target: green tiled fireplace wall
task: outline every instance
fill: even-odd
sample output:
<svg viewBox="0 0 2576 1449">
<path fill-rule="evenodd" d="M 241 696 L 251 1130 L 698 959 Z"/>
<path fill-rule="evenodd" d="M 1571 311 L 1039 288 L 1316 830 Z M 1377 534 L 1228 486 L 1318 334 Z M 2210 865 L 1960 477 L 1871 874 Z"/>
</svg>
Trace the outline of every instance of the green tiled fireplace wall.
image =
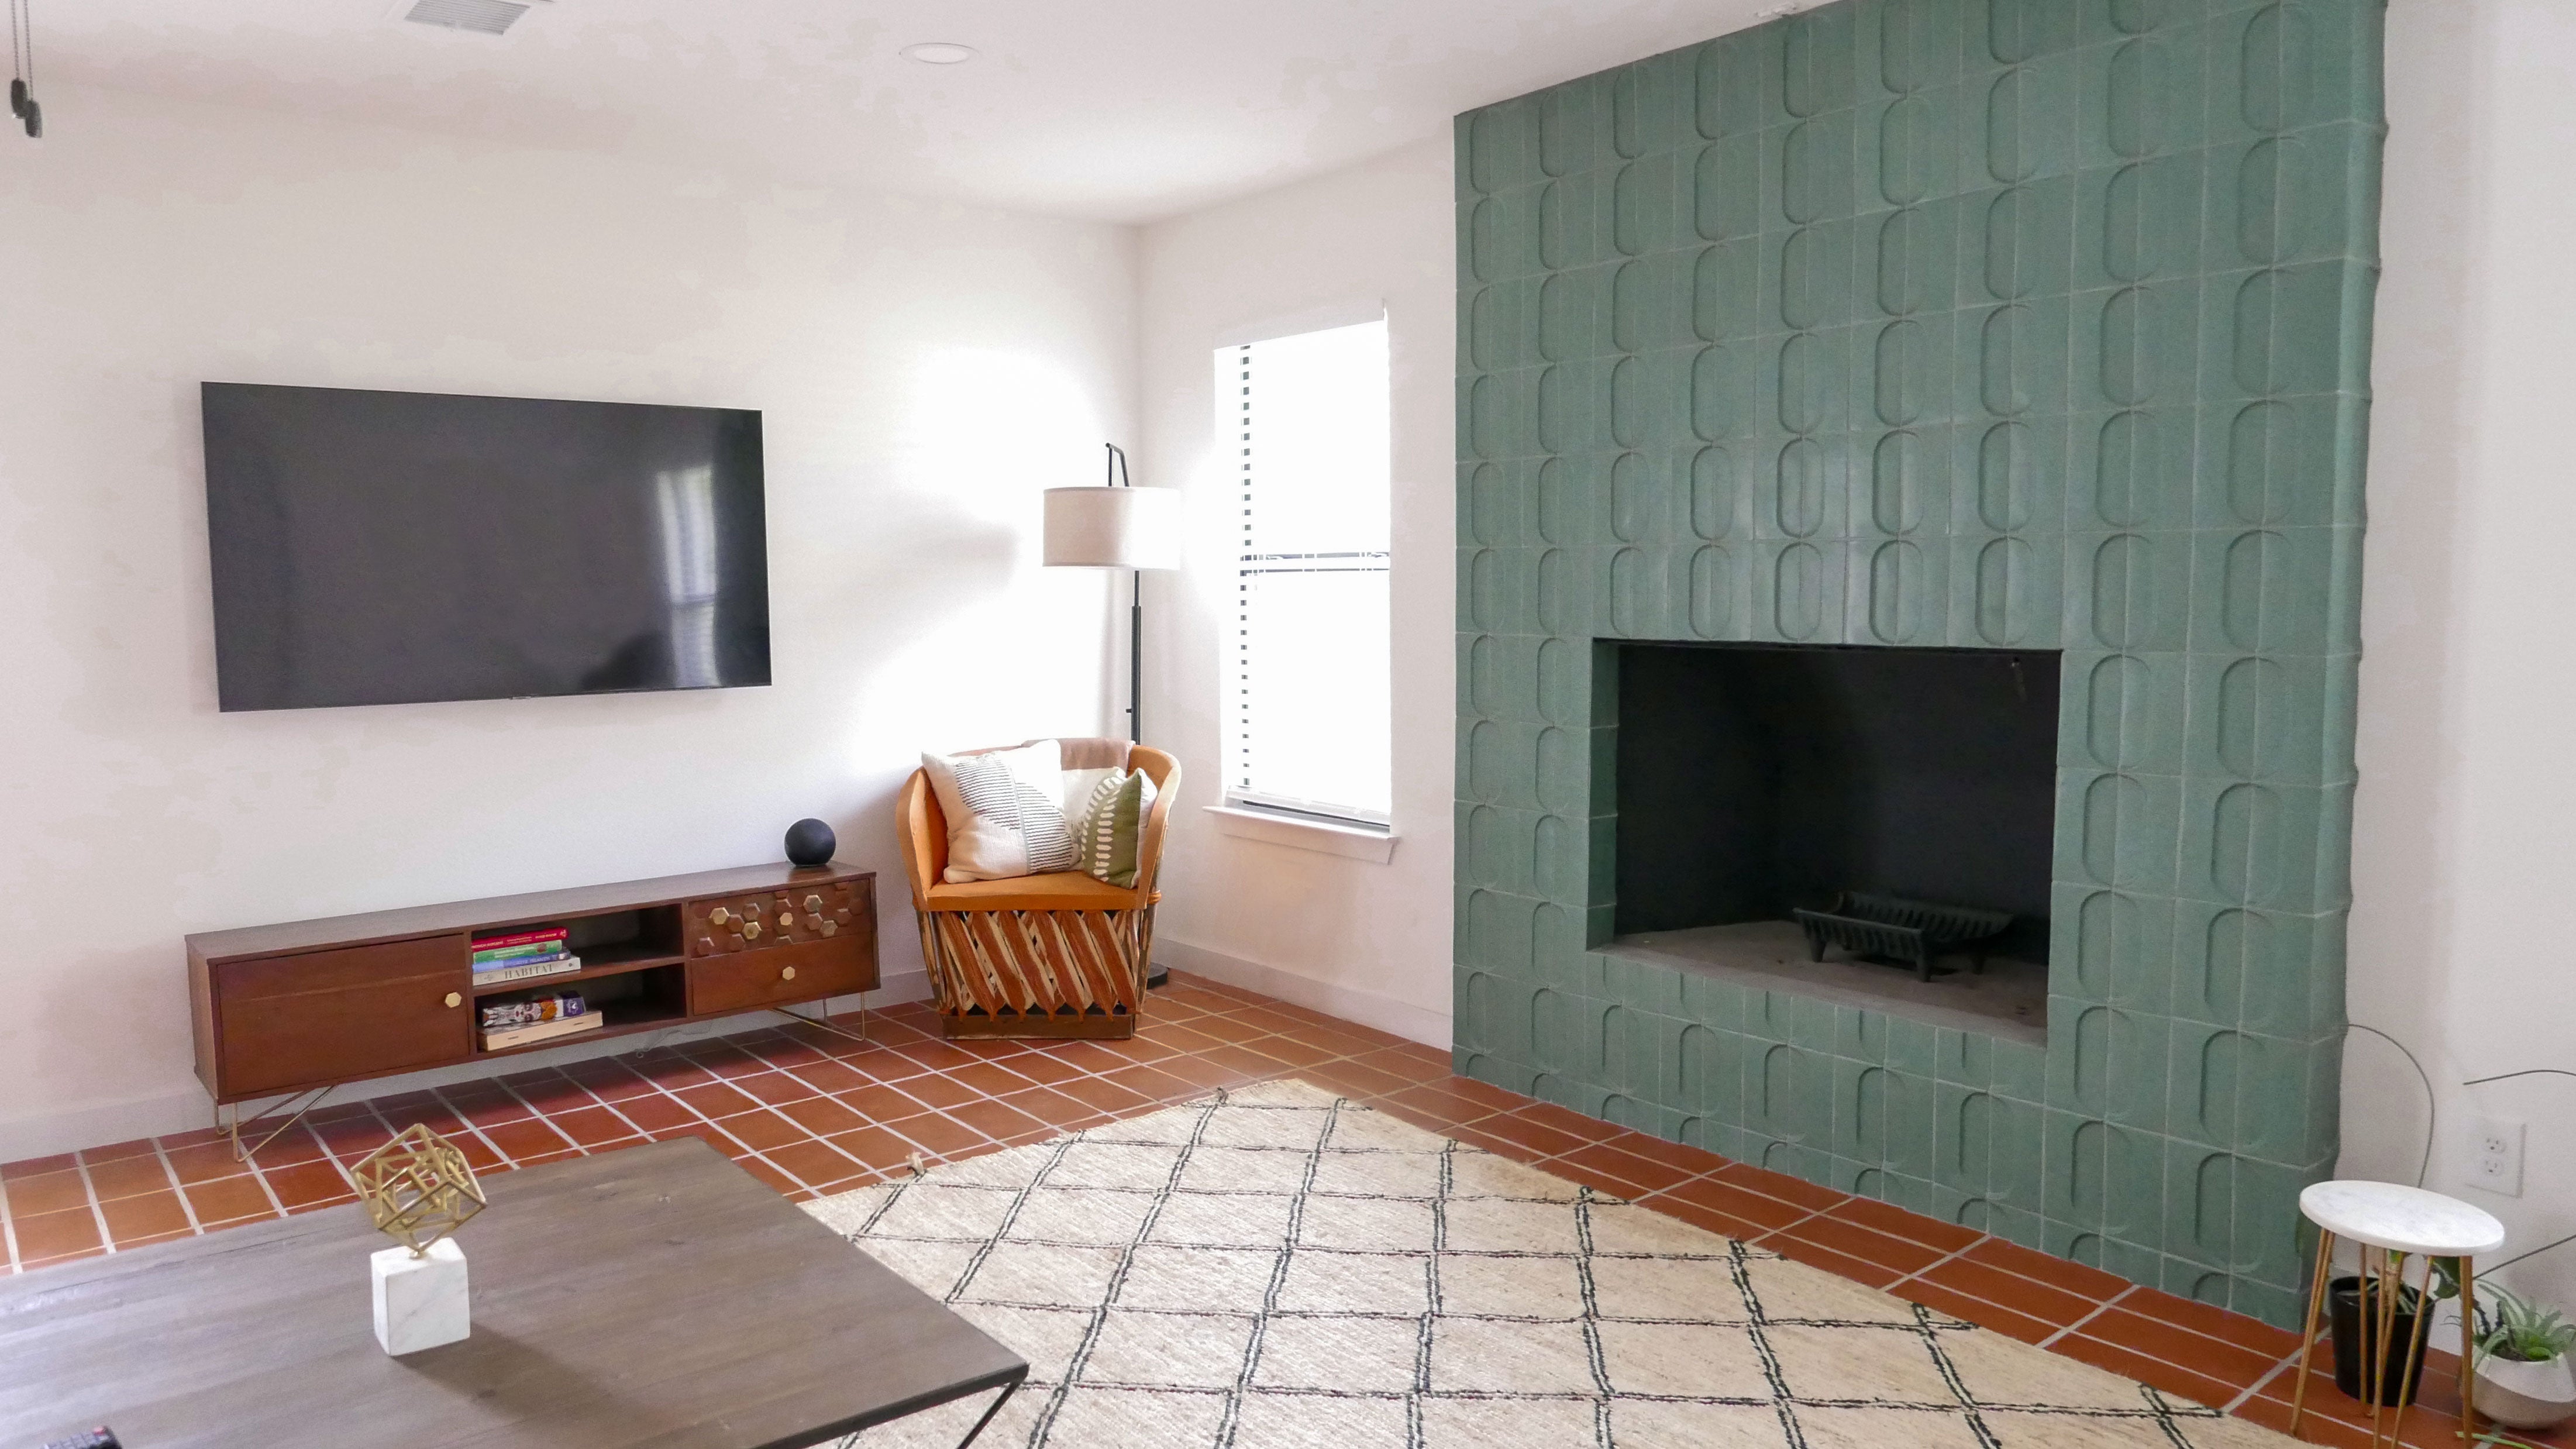
<svg viewBox="0 0 2576 1449">
<path fill-rule="evenodd" d="M 1461 116 L 1457 126 L 1461 303 L 1456 1055 L 1460 1071 L 1653 1132 L 1991 1231 L 2282 1322 L 2302 1288 L 2294 1195 L 2335 1157 L 2367 378 L 2381 132 L 2378 0 L 1848 0 Z M 1612 921 L 1618 640 L 1780 641 L 2064 649 L 2046 1050 L 1605 957 Z"/>
</svg>

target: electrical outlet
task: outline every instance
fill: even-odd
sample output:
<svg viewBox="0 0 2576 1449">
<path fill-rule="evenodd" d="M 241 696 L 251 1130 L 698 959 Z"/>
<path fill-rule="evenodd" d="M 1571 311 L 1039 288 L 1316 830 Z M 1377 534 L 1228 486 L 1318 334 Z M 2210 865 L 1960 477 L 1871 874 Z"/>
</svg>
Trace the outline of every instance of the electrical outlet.
<svg viewBox="0 0 2576 1449">
<path fill-rule="evenodd" d="M 2464 1180 L 2469 1184 L 2507 1197 L 2521 1195 L 2525 1123 L 2483 1118 L 2471 1124 L 2469 1162 Z"/>
</svg>

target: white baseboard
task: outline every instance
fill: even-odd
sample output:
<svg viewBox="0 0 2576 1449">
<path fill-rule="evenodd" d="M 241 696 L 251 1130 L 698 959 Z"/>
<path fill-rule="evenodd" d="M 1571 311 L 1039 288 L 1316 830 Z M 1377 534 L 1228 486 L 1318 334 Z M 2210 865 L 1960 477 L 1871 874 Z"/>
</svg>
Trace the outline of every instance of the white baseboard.
<svg viewBox="0 0 2576 1449">
<path fill-rule="evenodd" d="M 207 1127 L 213 1123 L 213 1105 L 206 1091 L 193 1087 L 184 1091 L 0 1121 L 0 1162 L 15 1161 Z M 673 1027 L 666 1032 L 631 1035 L 512 1056 L 501 1062 L 461 1064 L 350 1084 L 327 1097 L 328 1102 L 357 1101 L 583 1060 L 644 1050 L 656 1044 L 767 1029 L 780 1025 L 777 1016 L 764 1012 L 749 1013 Z M 879 989 L 864 996 L 834 997 L 824 1004 L 829 1013 L 856 1010 L 862 1002 L 875 1009 L 931 997 L 926 972 L 888 975 Z M 246 1110 L 258 1110 L 262 1102 L 243 1103 Z"/>
<path fill-rule="evenodd" d="M 1158 964 L 1209 977 L 1214 980 L 1403 1037 L 1443 1051 L 1452 1049 L 1452 1014 L 1423 1008 L 1375 992 L 1337 985 L 1158 935 L 1152 951 Z"/>
</svg>

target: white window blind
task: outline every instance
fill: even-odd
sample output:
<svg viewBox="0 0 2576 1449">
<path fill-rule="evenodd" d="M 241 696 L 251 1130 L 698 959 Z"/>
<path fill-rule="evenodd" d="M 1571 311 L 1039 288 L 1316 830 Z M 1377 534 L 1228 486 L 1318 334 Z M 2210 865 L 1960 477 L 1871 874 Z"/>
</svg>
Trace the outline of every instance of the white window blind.
<svg viewBox="0 0 2576 1449">
<path fill-rule="evenodd" d="M 1239 484 L 1240 517 L 1235 539 L 1235 618 L 1227 639 L 1227 802 L 1384 825 L 1391 803 L 1390 437 L 1387 332 L 1384 319 L 1219 349 L 1215 357 L 1219 452 L 1232 461 Z"/>
</svg>

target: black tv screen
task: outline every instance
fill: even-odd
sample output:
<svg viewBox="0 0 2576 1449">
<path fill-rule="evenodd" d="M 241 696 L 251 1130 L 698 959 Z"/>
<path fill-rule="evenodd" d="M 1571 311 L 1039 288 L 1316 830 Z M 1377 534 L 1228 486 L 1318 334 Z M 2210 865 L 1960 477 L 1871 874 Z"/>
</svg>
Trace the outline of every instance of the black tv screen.
<svg viewBox="0 0 2576 1449">
<path fill-rule="evenodd" d="M 763 685 L 770 682 L 761 420 L 759 411 L 205 382 L 201 387 L 220 708 L 233 711 Z"/>
</svg>

